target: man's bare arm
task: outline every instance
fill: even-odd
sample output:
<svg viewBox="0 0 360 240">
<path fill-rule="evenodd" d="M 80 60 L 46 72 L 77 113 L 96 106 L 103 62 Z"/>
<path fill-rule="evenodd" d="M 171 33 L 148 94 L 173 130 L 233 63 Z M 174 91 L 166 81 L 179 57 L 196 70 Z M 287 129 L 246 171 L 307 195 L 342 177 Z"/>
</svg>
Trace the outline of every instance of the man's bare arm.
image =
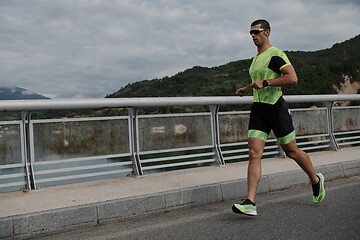
<svg viewBox="0 0 360 240">
<path fill-rule="evenodd" d="M 295 70 L 292 65 L 289 65 L 281 69 L 282 76 L 278 78 L 275 79 L 271 79 L 267 80 L 268 84 L 268 86 L 285 86 L 296 85 L 298 82 L 297 74 L 296 74 Z M 265 80 L 261 80 L 254 83 L 253 84 L 253 88 L 257 89 L 261 89 L 265 86 L 263 86 L 263 81 Z"/>
</svg>

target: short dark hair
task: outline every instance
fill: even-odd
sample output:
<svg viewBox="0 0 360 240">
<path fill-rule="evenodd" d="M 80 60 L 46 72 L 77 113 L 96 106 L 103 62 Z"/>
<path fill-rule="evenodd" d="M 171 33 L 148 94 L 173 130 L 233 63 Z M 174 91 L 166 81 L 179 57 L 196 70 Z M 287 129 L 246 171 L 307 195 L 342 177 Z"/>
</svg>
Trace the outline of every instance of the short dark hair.
<svg viewBox="0 0 360 240">
<path fill-rule="evenodd" d="M 270 25 L 270 24 L 267 20 L 263 19 L 260 19 L 255 21 L 250 25 L 253 26 L 260 24 L 262 29 L 263 27 L 266 31 L 267 29 L 271 30 Z"/>
</svg>

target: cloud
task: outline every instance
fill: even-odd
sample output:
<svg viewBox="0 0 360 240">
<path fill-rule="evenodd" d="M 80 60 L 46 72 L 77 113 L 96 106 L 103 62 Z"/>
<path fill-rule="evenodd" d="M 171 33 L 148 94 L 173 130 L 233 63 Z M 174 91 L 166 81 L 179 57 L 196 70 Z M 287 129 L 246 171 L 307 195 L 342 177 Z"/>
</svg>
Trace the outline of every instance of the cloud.
<svg viewBox="0 0 360 240">
<path fill-rule="evenodd" d="M 34 92 L 38 92 L 52 98 L 79 98 L 102 97 L 115 91 L 129 83 L 145 79 L 159 78 L 172 75 L 196 65 L 211 67 L 221 65 L 228 62 L 252 57 L 256 51 L 247 32 L 252 21 L 259 18 L 268 19 L 272 26 L 271 43 L 285 50 L 316 50 L 331 47 L 334 43 L 341 42 L 355 36 L 360 32 L 360 28 L 354 20 L 358 17 L 360 6 L 359 1 L 311 0 L 292 1 L 274 0 L 269 5 L 268 1 L 232 0 L 215 1 L 161 0 L 55 0 L 51 1 L 31 0 L 25 1 L 14 0 L 0 2 L 0 73 L 1 85 L 24 87 Z"/>
</svg>

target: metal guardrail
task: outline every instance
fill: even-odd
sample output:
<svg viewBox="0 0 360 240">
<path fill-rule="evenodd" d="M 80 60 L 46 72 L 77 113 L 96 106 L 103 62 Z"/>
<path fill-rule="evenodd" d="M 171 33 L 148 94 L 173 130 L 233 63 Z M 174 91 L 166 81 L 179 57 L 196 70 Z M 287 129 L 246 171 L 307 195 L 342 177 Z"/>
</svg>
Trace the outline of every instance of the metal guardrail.
<svg viewBox="0 0 360 240">
<path fill-rule="evenodd" d="M 22 111 L 22 121 L 0 121 L 0 192 L 17 190 L 23 188 L 30 190 L 52 185 L 64 184 L 73 182 L 123 176 L 132 174 L 141 175 L 153 172 L 214 164 L 222 165 L 228 163 L 246 160 L 248 156 L 246 137 L 249 112 L 219 112 L 220 105 L 247 104 L 252 103 L 252 97 L 178 97 L 170 98 L 91 99 L 73 100 L 32 100 L 0 101 L 0 111 Z M 298 144 L 304 151 L 313 151 L 327 149 L 335 150 L 339 147 L 360 144 L 360 106 L 346 107 L 333 107 L 334 101 L 360 101 L 360 95 L 299 95 L 284 97 L 288 103 L 311 102 L 325 102 L 325 108 L 291 109 L 296 130 Z M 128 108 L 128 116 L 87 118 L 31 120 L 31 111 L 44 110 L 115 108 Z M 210 111 L 203 113 L 180 114 L 138 115 L 138 107 L 192 106 L 196 105 L 210 105 Z M 267 141 L 264 156 L 284 155 L 273 137 Z"/>
<path fill-rule="evenodd" d="M 0 101 L 0 111 L 26 111 L 49 110 L 80 109 L 111 108 L 134 108 L 151 107 L 174 106 L 208 105 L 224 105 L 247 104 L 252 103 L 252 97 L 246 96 L 241 98 L 236 96 L 220 97 L 214 96 L 216 97 L 174 97 L 130 98 L 93 99 L 63 99 L 51 100 L 53 99 L 39 100 L 4 100 Z M 350 94 L 348 95 L 302 95 L 284 96 L 285 100 L 289 103 L 320 102 L 351 101 L 359 101 L 359 94 Z"/>
</svg>

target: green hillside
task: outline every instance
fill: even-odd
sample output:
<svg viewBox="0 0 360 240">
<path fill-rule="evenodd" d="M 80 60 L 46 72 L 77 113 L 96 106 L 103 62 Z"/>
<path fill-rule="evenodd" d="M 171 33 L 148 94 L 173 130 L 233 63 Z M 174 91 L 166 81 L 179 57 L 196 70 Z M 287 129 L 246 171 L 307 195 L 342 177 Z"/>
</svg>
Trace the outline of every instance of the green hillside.
<svg viewBox="0 0 360 240">
<path fill-rule="evenodd" d="M 248 71 L 252 59 L 246 59 L 232 62 L 216 67 L 209 68 L 197 66 L 179 73 L 173 76 L 150 80 L 146 80 L 129 84 L 113 94 L 106 96 L 106 98 L 156 97 L 210 96 L 234 96 L 236 89 L 250 82 Z M 344 80 L 344 75 L 349 76 L 352 82 L 360 82 L 360 35 L 355 37 L 342 43 L 338 43 L 328 49 L 310 52 L 296 51 L 286 51 L 287 55 L 294 66 L 298 75 L 299 83 L 297 86 L 286 87 L 282 88 L 285 95 L 329 94 L 337 93 L 336 88 L 340 88 L 341 84 Z M 127 114 L 127 109 L 104 109 L 100 110 L 79 110 L 32 112 L 32 118 L 53 118 L 81 116 L 95 116 L 122 115 Z M 183 112 L 208 111 L 208 107 L 198 106 L 192 107 L 181 107 L 159 108 L 140 109 L 140 114 L 147 113 L 166 113 Z M 4 120 L 19 119 L 19 114 L 15 113 L 0 113 L 0 120 Z M 250 106 L 222 106 L 220 111 L 239 110 L 248 109 Z M 308 107 L 313 103 L 306 103 L 304 104 L 292 104 L 291 107 Z M 358 105 L 360 103 L 352 103 Z"/>
<path fill-rule="evenodd" d="M 179 73 L 171 77 L 165 77 L 160 79 L 146 80 L 129 84 L 113 94 L 106 96 L 108 98 L 151 97 L 168 97 L 191 96 L 233 96 L 236 89 L 246 84 L 250 81 L 248 70 L 252 60 L 250 59 L 231 62 L 221 66 L 209 68 L 197 66 Z M 340 87 L 340 83 L 344 81 L 343 74 L 351 76 L 352 81 L 360 81 L 360 35 L 355 37 L 342 43 L 339 43 L 328 49 L 310 52 L 296 51 L 285 51 L 296 70 L 298 75 L 299 83 L 297 86 L 286 87 L 282 88 L 285 95 L 324 94 L 332 94 L 336 93 L 334 86 Z"/>
</svg>

